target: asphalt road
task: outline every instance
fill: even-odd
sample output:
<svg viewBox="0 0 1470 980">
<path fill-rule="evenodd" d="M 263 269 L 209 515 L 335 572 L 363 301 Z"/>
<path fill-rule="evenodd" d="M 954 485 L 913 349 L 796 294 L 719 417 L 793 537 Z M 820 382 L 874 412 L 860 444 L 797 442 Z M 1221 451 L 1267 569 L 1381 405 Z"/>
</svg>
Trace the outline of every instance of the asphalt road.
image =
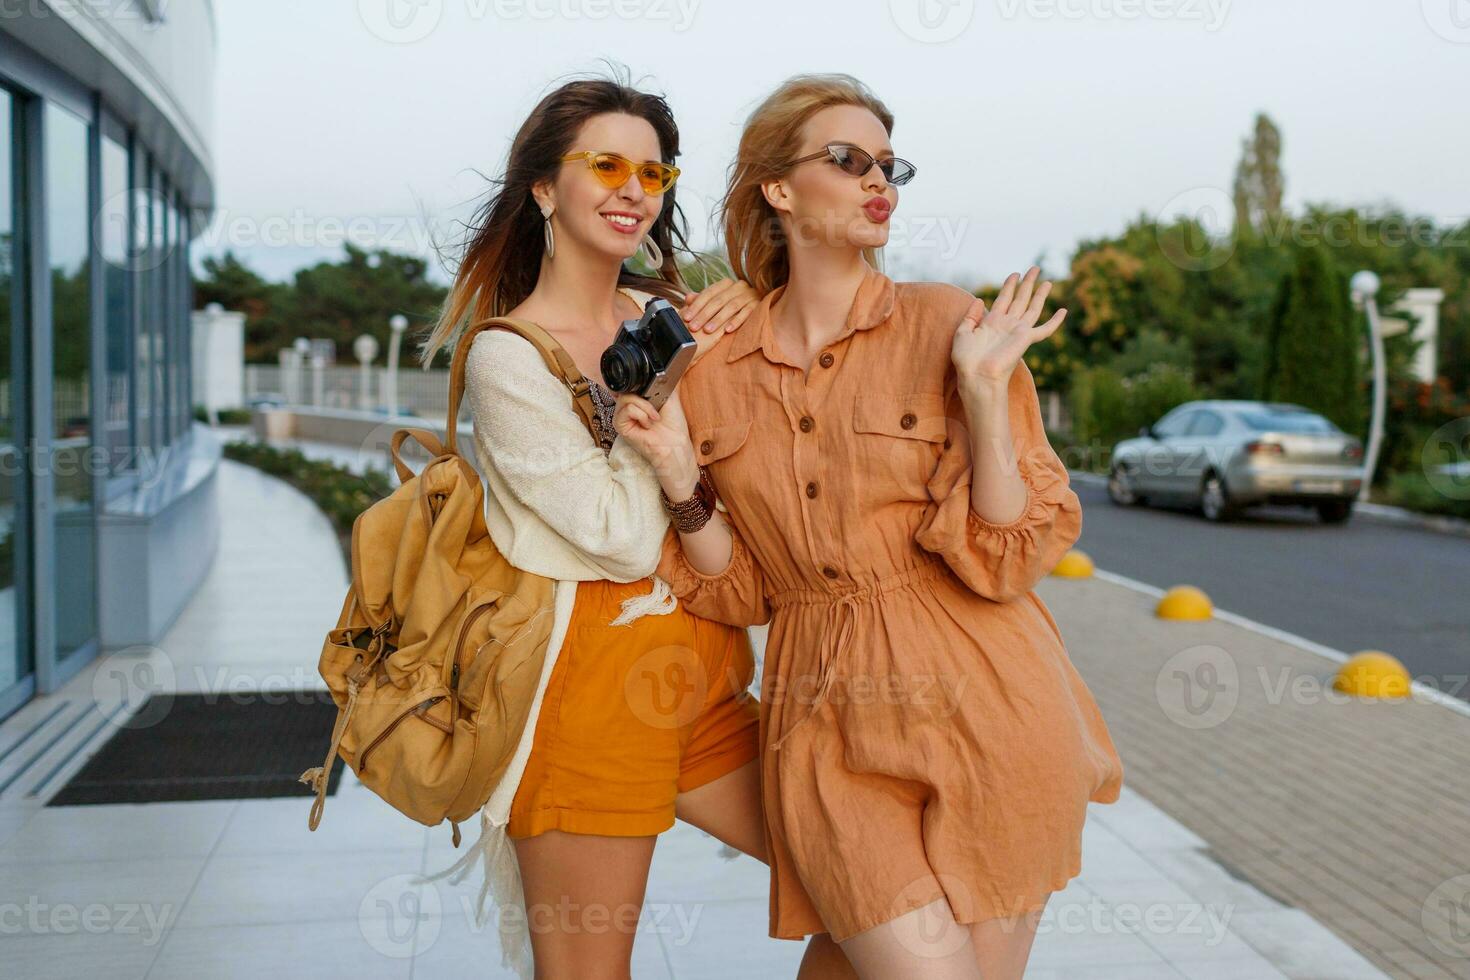
<svg viewBox="0 0 1470 980">
<path fill-rule="evenodd" d="M 1162 588 L 1184 583 L 1204 589 L 1216 606 L 1348 653 L 1377 648 L 1398 657 L 1414 677 L 1470 702 L 1470 539 L 1354 517 L 1339 526 L 1321 525 L 1313 511 L 1284 507 L 1255 507 L 1236 522 L 1216 526 L 1195 513 L 1150 507 L 1122 508 L 1110 502 L 1102 485 L 1074 479 L 1072 485 L 1084 505 L 1083 530 L 1077 546 L 1091 556 L 1098 567 Z"/>
</svg>

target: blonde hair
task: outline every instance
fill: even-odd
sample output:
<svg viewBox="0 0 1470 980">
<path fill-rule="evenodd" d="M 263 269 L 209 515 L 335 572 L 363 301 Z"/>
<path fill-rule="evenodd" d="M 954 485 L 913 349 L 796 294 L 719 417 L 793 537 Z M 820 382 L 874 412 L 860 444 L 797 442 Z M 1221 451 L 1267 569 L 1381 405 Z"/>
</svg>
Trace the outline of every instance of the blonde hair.
<svg viewBox="0 0 1470 980">
<path fill-rule="evenodd" d="M 751 113 L 744 126 L 729 177 L 727 191 L 717 210 L 722 221 L 728 258 L 734 278 L 746 280 L 761 296 L 785 282 L 789 275 L 789 255 L 777 212 L 765 199 L 761 185 L 784 175 L 797 155 L 805 123 L 822 109 L 846 104 L 870 110 L 892 135 L 893 114 L 862 82 L 850 75 L 839 73 L 798 74 L 786 80 Z M 863 253 L 870 265 L 881 267 L 877 249 L 865 248 Z"/>
</svg>

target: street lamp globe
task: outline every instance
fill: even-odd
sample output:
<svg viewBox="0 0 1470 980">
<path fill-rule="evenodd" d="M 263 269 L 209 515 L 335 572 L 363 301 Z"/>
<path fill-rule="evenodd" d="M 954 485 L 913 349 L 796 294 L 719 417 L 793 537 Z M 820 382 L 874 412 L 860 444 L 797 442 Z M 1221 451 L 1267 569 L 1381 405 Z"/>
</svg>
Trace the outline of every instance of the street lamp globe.
<svg viewBox="0 0 1470 980">
<path fill-rule="evenodd" d="M 363 334 L 355 338 L 353 345 L 354 356 L 362 363 L 369 363 L 374 360 L 379 350 L 378 340 L 370 334 Z"/>
<path fill-rule="evenodd" d="M 1380 287 L 1380 280 L 1377 274 L 1369 270 L 1361 270 L 1353 275 L 1350 281 L 1350 288 L 1354 298 L 1361 302 L 1364 298 L 1375 297 Z"/>
</svg>

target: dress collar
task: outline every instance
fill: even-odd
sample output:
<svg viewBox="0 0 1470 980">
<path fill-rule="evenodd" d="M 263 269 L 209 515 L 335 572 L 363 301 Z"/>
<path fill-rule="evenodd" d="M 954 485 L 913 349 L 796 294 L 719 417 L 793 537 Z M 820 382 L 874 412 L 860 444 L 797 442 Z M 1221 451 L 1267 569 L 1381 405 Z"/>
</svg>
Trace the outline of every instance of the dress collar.
<svg viewBox="0 0 1470 980">
<path fill-rule="evenodd" d="M 892 315 L 895 299 L 895 287 L 893 281 L 876 269 L 865 264 L 865 274 L 856 291 L 843 328 L 833 342 L 841 341 L 857 330 L 867 330 L 887 320 Z M 747 322 L 738 329 L 730 340 L 726 363 L 732 362 L 759 349 L 771 363 L 791 363 L 778 358 L 771 332 L 771 307 L 786 288 L 784 284 L 777 287 L 763 297 Z"/>
</svg>

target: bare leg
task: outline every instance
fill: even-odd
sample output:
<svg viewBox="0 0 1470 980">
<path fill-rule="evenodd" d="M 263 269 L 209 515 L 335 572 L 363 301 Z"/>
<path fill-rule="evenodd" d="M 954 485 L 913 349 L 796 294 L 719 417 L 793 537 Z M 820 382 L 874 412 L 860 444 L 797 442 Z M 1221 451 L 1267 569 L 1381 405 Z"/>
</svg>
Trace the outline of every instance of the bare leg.
<svg viewBox="0 0 1470 980">
<path fill-rule="evenodd" d="M 652 836 L 626 837 L 580 834 L 551 830 L 529 838 L 513 839 L 523 881 L 536 978 L 576 977 L 591 980 L 630 980 L 631 956 L 656 838 Z"/>
<path fill-rule="evenodd" d="M 1008 918 L 997 918 L 973 923 L 968 926 L 979 965 L 986 980 L 1021 980 L 1032 948 L 1037 927 L 1045 908 L 1027 915 Z"/>
<path fill-rule="evenodd" d="M 862 980 L 980 980 L 982 975 L 969 927 L 956 923 L 947 901 L 943 898 L 857 934 L 841 943 L 841 947 Z M 984 980 L 996 980 L 990 973 L 984 973 Z"/>
<path fill-rule="evenodd" d="M 767 863 L 761 796 L 759 760 L 755 760 L 737 770 L 676 797 L 676 814 L 681 819 L 751 856 Z M 857 976 L 842 951 L 827 933 L 818 933 L 808 942 L 797 980 L 856 980 Z"/>
</svg>

